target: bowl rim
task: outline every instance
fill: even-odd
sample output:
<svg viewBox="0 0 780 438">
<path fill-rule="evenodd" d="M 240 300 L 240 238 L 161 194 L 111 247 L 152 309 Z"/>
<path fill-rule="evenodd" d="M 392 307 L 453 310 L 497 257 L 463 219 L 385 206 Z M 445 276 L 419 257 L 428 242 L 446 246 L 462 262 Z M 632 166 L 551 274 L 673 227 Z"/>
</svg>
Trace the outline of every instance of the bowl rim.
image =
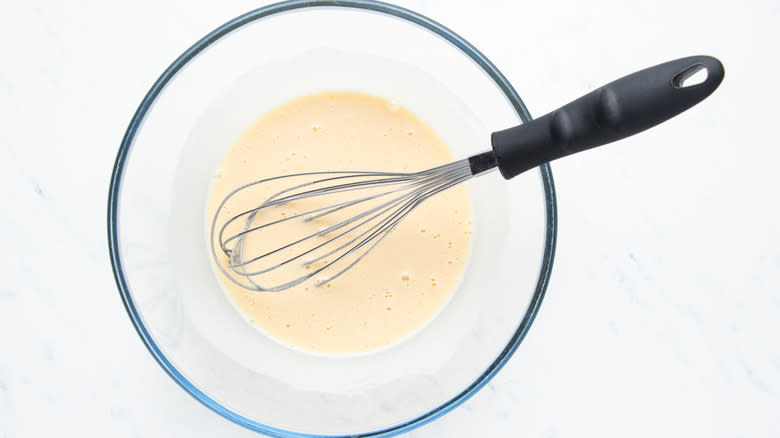
<svg viewBox="0 0 780 438">
<path fill-rule="evenodd" d="M 374 0 L 287 0 L 258 8 L 236 17 L 213 30 L 182 53 L 158 78 L 144 97 L 132 118 L 122 139 L 113 168 L 109 189 L 107 219 L 109 255 L 116 284 L 126 310 L 138 334 L 155 360 L 174 381 L 200 403 L 225 418 L 248 429 L 275 437 L 336 437 L 341 435 L 319 435 L 289 431 L 266 425 L 231 411 L 204 393 L 178 371 L 158 347 L 140 318 L 124 274 L 118 236 L 118 221 L 119 193 L 126 161 L 137 133 L 154 101 L 173 77 L 195 56 L 216 41 L 242 26 L 278 13 L 307 8 L 328 6 L 367 10 L 393 16 L 421 27 L 441 37 L 475 62 L 496 84 L 511 104 L 522 121 L 528 123 L 532 118 L 519 95 L 500 71 L 476 48 L 452 30 L 421 14 L 399 6 Z M 557 205 L 553 178 L 549 163 L 539 166 L 544 191 L 546 220 L 544 252 L 536 287 L 524 316 L 512 337 L 490 366 L 467 387 L 455 396 L 424 414 L 402 423 L 382 429 L 348 436 L 353 437 L 388 437 L 407 432 L 439 418 L 467 400 L 488 383 L 507 362 L 524 338 L 537 315 L 549 282 L 554 258 L 557 234 Z"/>
</svg>

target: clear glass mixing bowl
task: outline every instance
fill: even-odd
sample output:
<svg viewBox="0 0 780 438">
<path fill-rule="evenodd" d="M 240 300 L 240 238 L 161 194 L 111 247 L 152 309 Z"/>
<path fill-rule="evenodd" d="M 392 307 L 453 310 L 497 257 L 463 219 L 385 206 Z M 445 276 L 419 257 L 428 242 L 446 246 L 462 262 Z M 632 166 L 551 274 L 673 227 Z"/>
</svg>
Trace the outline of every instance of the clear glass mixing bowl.
<svg viewBox="0 0 780 438">
<path fill-rule="evenodd" d="M 153 357 L 180 386 L 207 407 L 239 425 L 273 436 L 386 436 L 404 432 L 444 415 L 483 387 L 514 353 L 536 317 L 549 278 L 555 245 L 556 207 L 551 171 L 546 165 L 506 183 L 496 172 L 468 182 L 474 209 L 473 249 L 461 282 L 446 307 L 424 328 L 406 340 L 380 351 L 348 356 L 315 355 L 288 348 L 253 329 L 233 310 L 210 269 L 205 232 L 205 202 L 209 182 L 222 155 L 246 126 L 265 111 L 285 100 L 322 89 L 353 89 L 396 99 L 430 123 L 460 158 L 488 149 L 490 132 L 531 119 L 515 90 L 489 60 L 454 32 L 421 15 L 393 5 L 365 0 L 329 1 L 294 0 L 260 8 L 232 20 L 204 37 L 173 62 L 145 96 L 130 124 L 118 152 L 110 188 L 108 211 L 109 248 L 116 281 L 131 320 Z"/>
</svg>

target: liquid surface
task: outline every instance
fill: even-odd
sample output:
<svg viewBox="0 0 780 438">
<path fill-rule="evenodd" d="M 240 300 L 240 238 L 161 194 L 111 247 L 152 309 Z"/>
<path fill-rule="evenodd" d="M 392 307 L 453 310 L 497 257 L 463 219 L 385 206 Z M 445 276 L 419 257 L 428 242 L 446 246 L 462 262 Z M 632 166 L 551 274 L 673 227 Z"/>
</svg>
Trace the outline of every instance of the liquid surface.
<svg viewBox="0 0 780 438">
<path fill-rule="evenodd" d="M 456 287 L 469 253 L 471 229 L 471 208 L 466 187 L 461 185 L 434 196 L 413 211 L 360 263 L 326 286 L 317 286 L 313 279 L 281 292 L 256 292 L 239 287 L 218 271 L 218 276 L 228 296 L 248 320 L 267 334 L 287 345 L 321 353 L 357 353 L 389 345 L 409 335 L 422 326 L 440 310 Z M 278 107 L 263 116 L 243 133 L 226 155 L 213 181 L 207 210 L 207 229 L 223 198 L 235 188 L 255 180 L 293 173 L 329 170 L 416 171 L 451 162 L 453 158 L 448 148 L 428 125 L 404 108 L 384 99 L 360 93 L 329 92 L 299 98 Z M 310 232 L 308 228 L 327 225 L 288 221 L 258 237 L 273 248 L 282 242 Z M 254 208 L 265 199 L 260 195 L 239 197 L 223 208 L 228 215 Z M 283 218 L 296 214 L 295 205 L 267 213 Z M 277 190 L 292 183 L 286 182 L 276 186 Z M 223 264 L 228 257 L 221 254 Z"/>
</svg>

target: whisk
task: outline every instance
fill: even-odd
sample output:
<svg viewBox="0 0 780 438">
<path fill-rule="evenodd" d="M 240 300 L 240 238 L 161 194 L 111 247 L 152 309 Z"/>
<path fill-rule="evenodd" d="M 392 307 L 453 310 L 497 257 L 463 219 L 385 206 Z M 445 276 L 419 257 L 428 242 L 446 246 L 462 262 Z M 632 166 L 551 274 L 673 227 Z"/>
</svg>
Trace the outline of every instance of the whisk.
<svg viewBox="0 0 780 438">
<path fill-rule="evenodd" d="M 434 195 L 496 168 L 508 180 L 543 163 L 625 138 L 654 126 L 690 108 L 711 94 L 720 84 L 724 75 L 723 65 L 716 59 L 708 56 L 694 56 L 678 59 L 636 72 L 608 84 L 538 119 L 491 134 L 492 150 L 431 169 L 415 172 L 327 171 L 292 174 L 257 180 L 236 188 L 226 196 L 217 209 L 211 225 L 210 238 L 212 256 L 220 270 L 232 281 L 247 289 L 257 291 L 281 291 L 311 279 L 319 286 L 329 283 L 349 270 L 367 256 L 418 206 Z M 221 222 L 228 201 L 240 196 L 258 196 L 253 192 L 262 187 L 272 187 L 271 196 L 258 198 L 254 208 L 230 215 Z M 290 239 L 279 241 L 283 228 L 294 224 L 303 232 Z M 685 82 L 701 70 L 706 70 L 706 80 L 692 85 Z M 290 209 L 290 214 L 265 214 L 282 208 Z"/>
</svg>

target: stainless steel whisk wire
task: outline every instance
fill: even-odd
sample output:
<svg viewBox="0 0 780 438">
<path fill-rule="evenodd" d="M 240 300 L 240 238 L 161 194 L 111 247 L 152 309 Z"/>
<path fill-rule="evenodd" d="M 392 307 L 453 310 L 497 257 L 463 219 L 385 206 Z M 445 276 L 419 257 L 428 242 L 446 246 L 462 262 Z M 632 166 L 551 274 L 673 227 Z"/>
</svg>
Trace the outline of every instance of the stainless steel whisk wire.
<svg viewBox="0 0 780 438">
<path fill-rule="evenodd" d="M 245 288 L 257 291 L 280 291 L 294 286 L 321 274 L 327 269 L 364 249 L 357 258 L 334 274 L 315 282 L 316 287 L 327 284 L 347 271 L 364 258 L 385 239 L 402 220 L 427 199 L 474 176 L 469 159 L 464 159 L 426 170 L 408 173 L 385 172 L 347 171 L 311 172 L 286 175 L 251 182 L 233 190 L 225 197 L 217 208 L 212 221 L 210 236 L 212 257 L 217 261 L 218 250 L 228 257 L 228 263 L 216 263 L 220 270 L 233 282 Z M 249 234 L 280 223 L 296 219 L 302 219 L 307 222 L 358 204 L 388 196 L 398 194 L 379 204 L 330 226 L 260 255 L 248 258 L 245 254 L 245 240 Z M 299 200 L 367 189 L 376 189 L 385 186 L 390 189 L 358 198 L 313 209 L 259 225 L 254 225 L 256 216 L 265 209 Z M 285 178 L 297 178 L 308 177 L 314 179 L 287 188 L 272 195 L 256 207 L 232 216 L 217 229 L 217 224 L 224 206 L 238 193 L 261 184 Z M 331 262 L 284 283 L 274 286 L 261 286 L 254 277 L 277 269 L 333 244 L 344 236 L 373 222 L 377 221 L 346 242 L 314 258 L 305 260 L 301 265 L 309 266 L 332 255 L 337 255 Z M 325 236 L 338 230 L 339 234 L 298 253 L 277 264 L 258 270 L 248 271 L 247 266 L 274 254 L 319 236 Z M 226 228 L 245 217 L 242 231 L 225 236 Z M 245 279 L 249 285 L 238 280 L 231 273 Z M 333 184 L 325 187 L 315 187 L 327 183 Z"/>
</svg>

